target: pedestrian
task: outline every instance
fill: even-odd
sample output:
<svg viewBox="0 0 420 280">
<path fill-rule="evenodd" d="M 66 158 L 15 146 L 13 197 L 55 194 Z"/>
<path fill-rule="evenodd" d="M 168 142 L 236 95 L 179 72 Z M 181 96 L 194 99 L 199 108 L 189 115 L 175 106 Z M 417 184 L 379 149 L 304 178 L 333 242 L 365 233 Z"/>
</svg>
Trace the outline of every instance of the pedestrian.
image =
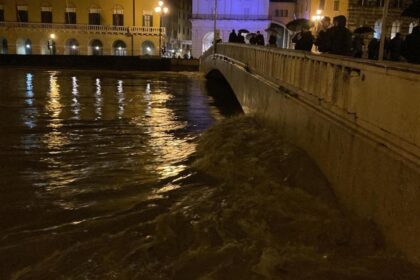
<svg viewBox="0 0 420 280">
<path fill-rule="evenodd" d="M 305 27 L 302 27 L 302 31 L 296 34 L 294 38 L 292 40 L 293 43 L 295 43 L 295 50 L 311 51 L 313 44 L 314 39 L 312 34 L 307 26 L 303 26 Z"/>
<path fill-rule="evenodd" d="M 353 56 L 356 58 L 362 58 L 363 52 L 363 45 L 364 45 L 362 36 L 359 34 L 355 34 L 353 40 L 352 44 Z"/>
<path fill-rule="evenodd" d="M 265 46 L 265 40 L 264 36 L 259 32 L 261 31 L 257 31 L 256 40 L 256 44 L 258 45 Z"/>
<path fill-rule="evenodd" d="M 394 61 L 400 61 L 401 59 L 402 50 L 403 46 L 403 41 L 400 33 L 396 33 L 395 37 L 390 41 L 389 46 L 390 55 L 390 59 Z"/>
<path fill-rule="evenodd" d="M 334 26 L 328 29 L 328 33 L 329 47 L 328 53 L 339 55 L 343 55 L 350 56 L 352 55 L 351 48 L 352 50 L 352 35 L 350 31 L 346 27 L 346 16 L 340 15 L 333 18 L 333 24 Z"/>
<path fill-rule="evenodd" d="M 377 60 L 379 56 L 379 44 L 380 44 L 378 39 L 374 37 L 370 40 L 370 41 L 368 45 L 368 59 Z"/>
<path fill-rule="evenodd" d="M 252 45 L 256 45 L 257 43 L 256 35 L 253 33 L 252 32 L 250 39 L 249 38 L 249 43 Z"/>
<path fill-rule="evenodd" d="M 245 44 L 245 39 L 243 35 L 241 34 L 243 33 L 239 33 L 237 38 L 237 42 L 241 44 Z"/>
<path fill-rule="evenodd" d="M 235 31 L 235 29 L 233 29 L 229 36 L 228 42 L 231 43 L 237 43 L 238 41 L 238 37 Z"/>
<path fill-rule="evenodd" d="M 315 41 L 315 45 L 316 45 L 319 52 L 328 52 L 330 49 L 330 41 L 328 37 L 328 30 L 331 26 L 331 18 L 326 16 L 321 21 L 321 30 L 318 32 L 317 37 Z"/>
<path fill-rule="evenodd" d="M 415 26 L 417 27 L 414 27 L 411 34 L 407 35 L 406 39 L 405 39 L 403 51 L 404 55 L 408 62 L 420 64 L 420 26 Z"/>
</svg>

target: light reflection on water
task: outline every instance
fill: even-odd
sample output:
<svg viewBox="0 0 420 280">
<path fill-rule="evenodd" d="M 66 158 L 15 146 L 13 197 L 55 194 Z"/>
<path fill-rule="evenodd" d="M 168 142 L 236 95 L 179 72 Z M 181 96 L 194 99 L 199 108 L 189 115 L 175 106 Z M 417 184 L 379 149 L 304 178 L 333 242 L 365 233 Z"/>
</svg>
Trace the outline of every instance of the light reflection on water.
<svg viewBox="0 0 420 280">
<path fill-rule="evenodd" d="M 133 211 L 154 211 L 157 199 L 163 205 L 172 203 L 169 193 L 185 191 L 184 179 L 194 177 L 189 165 L 196 147 L 196 138 L 217 119 L 223 118 L 204 89 L 204 82 L 197 74 L 108 72 L 101 73 L 84 71 L 14 71 L 0 69 L 0 75 L 4 81 L 0 85 L 0 210 L 0 279 L 3 266 L 14 273 L 44 262 L 54 261 L 54 254 L 65 255 L 72 259 L 82 259 L 86 256 L 83 250 L 70 253 L 81 238 L 101 236 L 102 230 L 127 230 L 118 226 L 131 219 Z M 143 220 L 136 218 L 134 222 L 148 224 L 147 215 L 140 214 Z M 97 224 L 106 222 L 107 227 L 97 231 Z M 28 248 L 38 248 L 28 254 Z M 94 239 L 88 247 L 95 244 Z"/>
<path fill-rule="evenodd" d="M 89 209 L 83 214 L 89 217 L 103 212 L 118 211 L 138 202 L 177 187 L 159 186 L 159 181 L 178 175 L 187 169 L 187 161 L 195 149 L 195 137 L 220 115 L 210 105 L 211 101 L 202 90 L 202 80 L 182 74 L 165 74 L 99 73 L 55 71 L 43 72 L 8 71 L 0 70 L 2 76 L 11 83 L 0 85 L 0 102 L 5 109 L 1 114 L 8 117 L 0 119 L 0 126 L 6 133 L 0 136 L 0 144 L 3 148 L 0 154 L 5 161 L 15 158 L 20 160 L 13 169 L 11 184 L 0 184 L 0 190 L 16 200 L 6 208 L 15 213 L 31 211 L 32 216 L 29 220 L 24 213 L 16 219 L 3 219 L 1 228 L 5 229 L 18 225 L 22 227 L 49 227 L 56 223 L 71 222 L 73 215 L 82 209 Z M 191 100 L 197 100 L 193 102 L 200 115 L 187 113 L 191 108 Z M 18 84 L 24 80 L 24 88 L 13 88 L 13 82 Z M 19 103 L 20 90 L 25 95 L 24 103 Z M 3 167 L 1 176 L 5 176 L 9 169 Z M 21 196 L 22 191 L 31 195 Z M 25 156 L 19 159 L 21 150 Z M 0 202 L 0 214 L 4 212 Z M 7 138 L 7 131 L 13 132 Z"/>
</svg>

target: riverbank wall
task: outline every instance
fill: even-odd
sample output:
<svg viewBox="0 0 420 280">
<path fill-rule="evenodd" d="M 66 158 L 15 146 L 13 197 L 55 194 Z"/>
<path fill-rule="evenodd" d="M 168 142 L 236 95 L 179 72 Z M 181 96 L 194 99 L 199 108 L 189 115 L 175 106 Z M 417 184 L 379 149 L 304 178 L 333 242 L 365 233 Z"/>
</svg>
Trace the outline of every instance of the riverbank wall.
<svg viewBox="0 0 420 280">
<path fill-rule="evenodd" d="M 80 56 L 58 55 L 51 56 L 41 55 L 0 55 L 0 66 L 34 67 L 47 68 L 61 68 L 94 69 L 117 70 L 144 71 L 198 71 L 199 67 L 199 61 L 195 59 L 190 60 L 161 58 L 157 57 L 123 56 Z"/>
</svg>

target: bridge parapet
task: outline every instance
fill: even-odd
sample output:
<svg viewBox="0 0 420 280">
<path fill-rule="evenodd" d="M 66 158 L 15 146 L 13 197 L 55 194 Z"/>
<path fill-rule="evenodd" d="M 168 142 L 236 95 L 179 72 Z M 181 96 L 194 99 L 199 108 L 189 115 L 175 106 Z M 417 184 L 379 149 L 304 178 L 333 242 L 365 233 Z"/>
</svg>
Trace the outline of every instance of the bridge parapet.
<svg viewBox="0 0 420 280">
<path fill-rule="evenodd" d="M 306 151 L 317 163 L 330 182 L 340 202 L 348 209 L 364 217 L 372 218 L 374 222 L 380 226 L 388 241 L 406 254 L 411 260 L 420 264 L 420 173 L 420 66 L 388 62 L 382 63 L 329 55 L 319 55 L 303 52 L 235 44 L 218 44 L 216 53 L 211 49 L 201 57 L 201 70 L 208 73 L 215 70 L 224 76 L 234 91 L 245 112 L 257 112 L 273 120 L 287 139 Z"/>
<path fill-rule="evenodd" d="M 252 74 L 256 74 L 276 84 L 285 92 L 296 95 L 300 98 L 327 109 L 338 116 L 372 132 L 385 145 L 413 161 L 420 167 L 420 67 L 416 65 L 388 62 L 381 63 L 368 60 L 350 58 L 331 55 L 320 55 L 292 50 L 270 48 L 236 44 L 218 44 L 215 56 L 212 48 L 203 55 L 202 61 L 213 57 L 223 59 L 242 66 Z"/>
</svg>

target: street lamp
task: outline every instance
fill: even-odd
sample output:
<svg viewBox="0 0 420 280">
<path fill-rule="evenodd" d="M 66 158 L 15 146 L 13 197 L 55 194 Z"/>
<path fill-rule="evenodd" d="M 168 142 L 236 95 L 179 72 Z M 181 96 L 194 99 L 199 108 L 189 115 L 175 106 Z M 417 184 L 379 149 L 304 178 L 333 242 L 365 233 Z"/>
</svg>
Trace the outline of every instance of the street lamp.
<svg viewBox="0 0 420 280">
<path fill-rule="evenodd" d="M 155 7 L 155 12 L 160 15 L 159 32 L 159 56 L 163 55 L 162 54 L 162 46 L 161 48 L 162 42 L 162 33 L 161 35 L 162 27 L 162 17 L 167 14 L 169 13 L 169 8 L 165 6 L 163 1 L 159 1 L 157 7 Z"/>
<path fill-rule="evenodd" d="M 316 13 L 316 15 L 312 16 L 312 20 L 315 24 L 315 29 L 317 33 L 320 27 L 320 24 L 321 20 L 325 17 L 320 14 L 322 14 L 322 10 L 317 10 Z"/>
</svg>

